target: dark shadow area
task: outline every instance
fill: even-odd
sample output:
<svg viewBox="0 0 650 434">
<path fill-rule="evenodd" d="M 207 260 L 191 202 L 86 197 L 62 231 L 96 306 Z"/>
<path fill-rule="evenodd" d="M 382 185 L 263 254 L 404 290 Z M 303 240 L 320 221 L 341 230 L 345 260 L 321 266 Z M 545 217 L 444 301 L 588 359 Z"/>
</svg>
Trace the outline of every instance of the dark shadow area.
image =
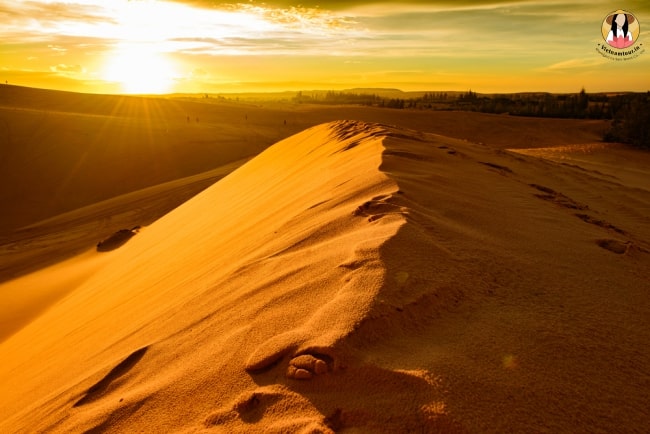
<svg viewBox="0 0 650 434">
<path fill-rule="evenodd" d="M 134 236 L 139 232 L 140 226 L 136 226 L 131 229 L 121 229 L 114 233 L 109 237 L 101 241 L 97 244 L 96 248 L 98 252 L 105 252 L 117 249 L 123 245 Z"/>
<path fill-rule="evenodd" d="M 119 378 L 126 374 L 140 361 L 147 351 L 148 347 L 144 347 L 135 351 L 111 370 L 107 375 L 88 389 L 81 399 L 79 399 L 72 407 L 78 407 L 97 400 L 102 397 L 112 383 Z"/>
</svg>

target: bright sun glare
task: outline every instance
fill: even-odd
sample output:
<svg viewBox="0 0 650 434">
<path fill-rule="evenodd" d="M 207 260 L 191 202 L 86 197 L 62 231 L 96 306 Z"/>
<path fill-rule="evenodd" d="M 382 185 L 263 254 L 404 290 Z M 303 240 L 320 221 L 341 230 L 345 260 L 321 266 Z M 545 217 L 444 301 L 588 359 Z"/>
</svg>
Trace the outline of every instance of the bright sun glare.
<svg viewBox="0 0 650 434">
<path fill-rule="evenodd" d="M 106 66 L 104 78 L 108 81 L 120 83 L 124 93 L 165 93 L 170 91 L 173 82 L 174 70 L 170 61 L 162 53 L 156 53 L 149 45 L 135 45 L 118 49 L 110 56 Z"/>
<path fill-rule="evenodd" d="M 186 9 L 174 3 L 164 3 L 151 0 L 123 1 L 109 3 L 116 17 L 118 35 L 122 41 L 108 56 L 104 67 L 103 78 L 108 81 L 120 84 L 122 92 L 129 93 L 165 93 L 171 90 L 175 74 L 174 66 L 170 60 L 160 49 L 161 42 L 168 38 L 170 31 L 179 20 L 179 12 Z"/>
</svg>

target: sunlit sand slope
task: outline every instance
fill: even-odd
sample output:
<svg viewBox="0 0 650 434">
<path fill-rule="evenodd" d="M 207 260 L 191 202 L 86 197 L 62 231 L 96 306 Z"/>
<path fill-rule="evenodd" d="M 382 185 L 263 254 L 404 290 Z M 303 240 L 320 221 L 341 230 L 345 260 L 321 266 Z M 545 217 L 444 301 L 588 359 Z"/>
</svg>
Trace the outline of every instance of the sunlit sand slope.
<svg viewBox="0 0 650 434">
<path fill-rule="evenodd" d="M 125 229 L 138 228 L 137 232 L 142 232 L 148 225 L 229 173 L 246 161 L 239 161 L 211 171 L 151 187 L 87 206 L 23 228 L 5 236 L 0 236 L 0 342 L 12 334 L 59 299 L 75 288 L 73 283 L 93 274 L 96 264 L 103 264 L 110 255 L 96 250 L 112 250 L 98 247 L 98 243 Z"/>
<path fill-rule="evenodd" d="M 0 432 L 164 431 L 266 432 L 642 432 L 650 422 L 647 410 L 650 357 L 648 277 L 650 270 L 649 190 L 607 181 L 584 170 L 443 137 L 371 123 L 341 121 L 310 128 L 275 145 L 138 234 L 60 301 L 0 345 Z"/>
<path fill-rule="evenodd" d="M 148 225 L 211 185 L 245 162 L 247 160 L 240 160 L 200 174 L 178 179 L 108 199 L 17 229 L 6 235 L 0 235 L 0 282 L 4 281 L 61 261 L 95 246 L 97 242 L 107 237 L 119 229 Z"/>
</svg>

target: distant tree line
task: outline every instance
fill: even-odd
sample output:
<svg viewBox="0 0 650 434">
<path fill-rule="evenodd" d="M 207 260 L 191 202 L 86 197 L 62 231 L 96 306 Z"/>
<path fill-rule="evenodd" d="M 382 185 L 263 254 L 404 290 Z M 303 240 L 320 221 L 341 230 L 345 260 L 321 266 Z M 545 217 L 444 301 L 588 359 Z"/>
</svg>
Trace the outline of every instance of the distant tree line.
<svg viewBox="0 0 650 434">
<path fill-rule="evenodd" d="M 355 93 L 345 92 L 328 91 L 322 95 L 320 94 L 307 94 L 301 91 L 293 98 L 294 102 L 300 103 L 323 104 L 347 104 L 373 106 L 380 106 L 383 99 L 374 94 Z"/>
<path fill-rule="evenodd" d="M 480 95 L 470 90 L 466 93 L 450 94 L 446 92 L 426 92 L 422 96 L 414 98 L 388 98 L 368 93 L 359 93 L 328 91 L 324 93 L 312 93 L 298 92 L 293 101 L 299 103 L 326 104 L 352 104 L 401 109 L 423 109 L 475 111 L 488 113 L 507 114 L 524 116 L 567 118 L 611 119 L 613 115 L 609 97 L 605 94 L 597 94 L 589 95 L 583 88 L 579 94 L 549 94 L 545 93 L 525 94 Z"/>
<path fill-rule="evenodd" d="M 611 118 L 606 95 L 588 95 L 583 88 L 578 94 L 516 94 L 481 96 L 470 90 L 467 94 L 462 94 L 453 104 L 454 109 L 484 112 L 501 114 L 505 113 L 518 116 L 526 116 L 564 118 L 579 118 L 602 119 Z"/>
<path fill-rule="evenodd" d="M 640 148 L 650 149 L 650 92 L 643 94 L 638 94 L 620 95 L 612 98 L 611 103 L 613 115 L 613 121 L 610 129 L 603 138 L 607 141 L 627 143 Z"/>
<path fill-rule="evenodd" d="M 606 141 L 627 143 L 640 148 L 650 149 L 650 92 L 644 93 L 628 93 L 612 95 L 604 94 L 587 94 L 583 88 L 578 94 L 551 94 L 533 95 L 529 94 L 499 95 L 491 97 L 479 96 L 471 90 L 454 101 L 452 105 L 455 109 L 477 111 L 492 113 L 507 113 L 511 115 L 562 118 L 587 119 L 612 119 L 612 125 L 602 138 Z"/>
<path fill-rule="evenodd" d="M 339 92 L 333 91 L 328 91 L 324 93 L 315 93 L 307 94 L 299 91 L 292 101 L 299 103 L 322 104 L 346 104 L 371 106 L 385 108 L 405 109 L 406 108 L 425 108 L 418 104 L 417 100 L 412 98 L 408 99 L 404 98 L 388 98 L 369 93 L 355 93 L 343 91 Z"/>
<path fill-rule="evenodd" d="M 465 93 L 427 92 L 418 97 L 404 98 L 388 98 L 369 93 L 355 93 L 343 91 L 339 92 L 333 91 L 308 94 L 299 91 L 293 100 L 298 103 L 325 104 L 349 104 L 398 109 L 458 110 L 521 116 L 582 119 L 612 119 L 611 129 L 604 135 L 604 140 L 628 143 L 638 147 L 650 148 L 650 93 L 628 93 L 611 95 L 606 93 L 588 94 L 584 88 L 580 92 L 573 94 L 528 93 L 483 95 L 470 90 Z"/>
</svg>

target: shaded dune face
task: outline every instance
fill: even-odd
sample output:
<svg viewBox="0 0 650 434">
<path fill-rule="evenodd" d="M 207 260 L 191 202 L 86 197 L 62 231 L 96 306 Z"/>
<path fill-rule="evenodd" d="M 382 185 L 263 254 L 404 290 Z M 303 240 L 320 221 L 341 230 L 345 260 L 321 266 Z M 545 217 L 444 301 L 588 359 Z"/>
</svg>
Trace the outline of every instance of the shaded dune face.
<svg viewBox="0 0 650 434">
<path fill-rule="evenodd" d="M 650 234 L 637 211 L 612 206 L 621 194 L 631 195 L 639 207 L 650 205 L 650 194 L 593 180 L 582 171 L 467 142 L 376 123 L 338 121 L 314 127 L 283 140 L 147 228 L 116 251 L 113 259 L 60 302 L 0 346 L 0 381 L 12 392 L 1 395 L 0 430 L 125 432 L 150 429 L 219 432 L 501 432 L 570 431 L 578 425 L 588 431 L 612 431 L 623 423 L 622 412 L 631 433 L 647 425 L 644 389 L 630 386 L 646 373 L 648 331 L 643 326 L 650 311 L 643 279 L 650 270 Z M 32 362 L 47 359 L 47 366 Z M 607 406 L 610 418 L 601 417 Z"/>
</svg>

